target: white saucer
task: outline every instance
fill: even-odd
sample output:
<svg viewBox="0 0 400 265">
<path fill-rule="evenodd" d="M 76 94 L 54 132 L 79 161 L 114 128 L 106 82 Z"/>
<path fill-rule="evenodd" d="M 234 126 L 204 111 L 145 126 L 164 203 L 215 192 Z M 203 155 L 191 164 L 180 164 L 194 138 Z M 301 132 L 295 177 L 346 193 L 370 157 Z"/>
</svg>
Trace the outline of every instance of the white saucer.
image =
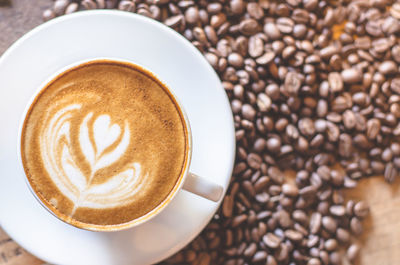
<svg viewBox="0 0 400 265">
<path fill-rule="evenodd" d="M 0 222 L 3 229 L 19 244 L 33 254 L 50 263 L 57 264 L 82 264 L 86 265 L 117 264 L 149 264 L 157 262 L 171 255 L 186 245 L 204 228 L 220 205 L 181 190 L 170 205 L 159 215 L 147 223 L 126 231 L 107 233 L 91 232 L 78 229 L 60 221 L 44 209 L 33 197 L 23 179 L 23 171 L 18 162 L 17 151 L 17 133 L 21 115 L 27 103 L 40 84 L 59 69 L 78 61 L 100 57 L 119 58 L 135 62 L 156 73 L 161 80 L 165 81 L 181 101 L 188 115 L 193 133 L 193 158 L 190 170 L 221 185 L 226 189 L 229 183 L 234 162 L 235 146 L 233 119 L 228 99 L 216 74 L 203 57 L 188 41 L 172 30 L 157 22 L 138 15 L 117 11 L 86 11 L 55 19 L 36 28 L 17 41 L 0 59 Z"/>
</svg>

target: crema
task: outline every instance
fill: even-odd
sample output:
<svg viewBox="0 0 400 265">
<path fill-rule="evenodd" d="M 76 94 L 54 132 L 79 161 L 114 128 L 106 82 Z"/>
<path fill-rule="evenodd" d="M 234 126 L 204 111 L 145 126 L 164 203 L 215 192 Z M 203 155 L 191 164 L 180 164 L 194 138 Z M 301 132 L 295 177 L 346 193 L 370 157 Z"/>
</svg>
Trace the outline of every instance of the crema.
<svg viewBox="0 0 400 265">
<path fill-rule="evenodd" d="M 63 220 L 74 225 L 84 224 L 107 225 L 122 224 L 143 216 L 158 206 L 166 199 L 182 176 L 188 153 L 188 133 L 181 111 L 166 87 L 153 75 L 140 67 L 126 63 L 104 60 L 97 60 L 77 66 L 59 75 L 43 88 L 34 100 L 27 113 L 23 126 L 21 138 L 21 150 L 23 165 L 29 182 L 36 195 L 52 212 Z"/>
</svg>

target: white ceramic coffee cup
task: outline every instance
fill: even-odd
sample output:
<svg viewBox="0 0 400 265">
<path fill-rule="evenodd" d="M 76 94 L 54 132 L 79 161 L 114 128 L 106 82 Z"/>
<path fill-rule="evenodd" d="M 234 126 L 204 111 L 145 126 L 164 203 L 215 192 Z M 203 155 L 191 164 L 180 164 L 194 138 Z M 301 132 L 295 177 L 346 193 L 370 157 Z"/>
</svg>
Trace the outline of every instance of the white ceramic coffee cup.
<svg viewBox="0 0 400 265">
<path fill-rule="evenodd" d="M 182 173 L 174 187 L 168 195 L 159 205 L 149 212 L 142 216 L 125 223 L 112 225 L 98 225 L 85 223 L 74 220 L 74 223 L 69 222 L 67 218 L 55 213 L 50 209 L 46 205 L 38 196 L 32 187 L 26 175 L 24 179 L 31 192 L 40 204 L 53 215 L 65 223 L 84 229 L 92 231 L 103 231 L 101 232 L 117 231 L 130 228 L 148 221 L 165 209 L 180 190 L 182 189 L 200 196 L 211 201 L 218 202 L 221 198 L 224 192 L 221 186 L 205 178 L 199 176 L 194 173 L 190 172 L 190 164 L 192 157 L 192 133 L 188 117 L 182 105 L 179 100 L 167 84 L 158 78 L 165 86 L 178 107 L 182 117 L 187 134 L 187 156 Z M 128 64 L 138 65 L 132 62 L 124 60 L 111 58 L 98 58 L 95 59 L 80 61 L 66 67 L 58 71 L 42 84 L 34 94 L 25 109 L 21 118 L 18 137 L 18 145 L 17 150 L 20 163 L 23 167 L 21 156 L 21 141 L 23 125 L 27 114 L 31 106 L 38 95 L 46 86 L 50 82 L 62 73 L 82 64 L 99 60 L 104 61 L 106 60 Z M 147 69 L 139 65 L 138 66 L 154 76 L 158 76 L 156 74 Z"/>
</svg>

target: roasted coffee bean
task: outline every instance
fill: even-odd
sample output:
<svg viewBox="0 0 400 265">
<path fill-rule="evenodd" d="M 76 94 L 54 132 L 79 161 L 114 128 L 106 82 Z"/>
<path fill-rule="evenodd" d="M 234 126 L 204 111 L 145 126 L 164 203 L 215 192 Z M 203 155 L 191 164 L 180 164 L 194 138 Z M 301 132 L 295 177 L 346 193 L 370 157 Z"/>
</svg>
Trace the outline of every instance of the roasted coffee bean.
<svg viewBox="0 0 400 265">
<path fill-rule="evenodd" d="M 294 72 L 288 72 L 285 78 L 284 86 L 285 90 L 284 90 L 287 94 L 292 95 L 297 95 L 298 92 L 300 88 L 302 82 L 300 79 L 298 74 Z"/>
<path fill-rule="evenodd" d="M 324 244 L 324 246 L 327 251 L 331 251 L 335 250 L 338 246 L 338 242 L 334 239 L 331 238 L 331 239 L 326 240 Z"/>
<path fill-rule="evenodd" d="M 295 197 L 299 194 L 299 190 L 298 190 L 297 186 L 289 184 L 285 184 L 283 185 L 282 186 L 282 192 L 286 195 L 291 197 Z"/>
<path fill-rule="evenodd" d="M 349 231 L 342 228 L 338 228 L 336 232 L 336 236 L 339 241 L 345 243 L 347 243 L 350 239 L 350 235 Z"/>
<path fill-rule="evenodd" d="M 105 0 L 95 0 L 96 4 L 97 4 L 97 8 L 102 9 L 104 9 L 106 6 Z"/>
<path fill-rule="evenodd" d="M 185 16 L 186 22 L 188 22 L 190 24 L 194 24 L 198 22 L 200 18 L 199 16 L 199 12 L 197 8 L 198 7 L 190 6 L 185 12 Z"/>
<path fill-rule="evenodd" d="M 265 251 L 257 251 L 253 257 L 252 262 L 256 263 L 258 262 L 265 261 L 267 257 L 267 252 Z"/>
<path fill-rule="evenodd" d="M 391 144 L 390 146 L 391 152 L 392 150 L 393 155 L 397 156 L 400 155 L 400 143 L 397 143 L 395 142 Z"/>
<path fill-rule="evenodd" d="M 253 256 L 256 252 L 257 251 L 257 247 L 256 243 L 251 243 L 244 251 L 244 256 L 249 257 L 253 257 Z"/>
<path fill-rule="evenodd" d="M 312 136 L 315 134 L 315 130 L 314 123 L 310 118 L 304 118 L 300 120 L 299 121 L 298 126 L 301 133 L 305 136 Z"/>
<path fill-rule="evenodd" d="M 227 195 L 224 199 L 222 208 L 224 216 L 227 217 L 231 217 L 233 212 L 234 203 L 233 198 L 229 195 Z"/>
<path fill-rule="evenodd" d="M 270 97 L 263 93 L 259 93 L 257 97 L 257 105 L 259 109 L 261 112 L 265 112 L 269 111 L 272 105 L 272 101 Z"/>
<path fill-rule="evenodd" d="M 278 248 L 281 242 L 281 238 L 272 233 L 268 233 L 263 237 L 263 241 L 267 247 L 274 249 Z"/>
<path fill-rule="evenodd" d="M 284 228 L 287 228 L 292 225 L 292 220 L 290 219 L 290 215 L 284 210 L 280 210 L 275 214 L 275 218 L 277 218 L 279 225 Z"/>
<path fill-rule="evenodd" d="M 265 53 L 264 54 L 256 59 L 257 64 L 262 65 L 266 65 L 270 63 L 273 59 L 275 55 L 275 53 L 270 51 Z"/>
<path fill-rule="evenodd" d="M 311 249 L 312 248 L 316 246 L 320 240 L 319 236 L 312 234 L 310 234 L 306 242 L 307 247 Z"/>
<path fill-rule="evenodd" d="M 232 221 L 232 227 L 234 228 L 239 226 L 245 222 L 247 220 L 248 216 L 246 214 L 242 214 L 242 215 L 235 216 Z"/>
<path fill-rule="evenodd" d="M 391 148 L 385 148 L 385 150 L 383 150 L 381 157 L 383 161 L 388 162 L 392 160 L 393 156 L 393 154 L 391 150 L 389 149 Z"/>
<path fill-rule="evenodd" d="M 333 233 L 335 232 L 337 227 L 337 223 L 335 219 L 329 216 L 326 216 L 322 217 L 322 224 L 323 228 L 327 230 L 328 232 Z"/>
<path fill-rule="evenodd" d="M 339 154 L 343 157 L 350 157 L 352 153 L 353 149 L 352 140 L 351 136 L 347 134 L 341 134 L 339 137 Z"/>
<path fill-rule="evenodd" d="M 381 127 L 381 123 L 379 119 L 374 118 L 369 120 L 368 119 L 367 126 L 367 137 L 370 139 L 375 139 L 378 135 L 380 131 Z"/>
<path fill-rule="evenodd" d="M 258 35 L 254 35 L 249 38 L 248 49 L 249 55 L 254 58 L 258 57 L 262 55 L 264 51 L 264 42 L 262 38 Z"/>
<path fill-rule="evenodd" d="M 275 40 L 280 38 L 281 36 L 281 32 L 280 32 L 278 27 L 273 23 L 266 23 L 264 26 L 264 31 L 266 35 L 270 38 Z"/>
<path fill-rule="evenodd" d="M 282 171 L 279 168 L 275 167 L 271 167 L 269 168 L 268 169 L 268 173 L 271 180 L 278 184 L 282 184 L 284 180 L 284 175 Z"/>
<path fill-rule="evenodd" d="M 173 16 L 168 18 L 164 21 L 164 24 L 170 27 L 174 28 L 180 25 L 184 19 L 185 18 L 181 15 L 175 15 L 177 16 Z M 120 6 L 122 9 L 121 5 L 120 3 Z"/>
<path fill-rule="evenodd" d="M 369 206 L 363 201 L 359 201 L 361 202 L 356 203 L 354 207 L 354 213 L 357 217 L 362 218 L 366 217 L 369 213 Z"/>
<path fill-rule="evenodd" d="M 356 235 L 360 235 L 362 232 L 363 231 L 362 224 L 358 218 L 357 217 L 353 217 L 352 219 L 351 217 L 350 223 L 350 227 L 352 232 Z"/>
<path fill-rule="evenodd" d="M 290 124 L 286 126 L 286 134 L 289 138 L 294 139 L 298 139 L 299 137 L 299 130 L 294 125 Z"/>
<path fill-rule="evenodd" d="M 230 3 L 230 7 L 233 14 L 238 15 L 244 12 L 245 6 L 244 1 L 242 0 L 231 0 Z"/>
<path fill-rule="evenodd" d="M 326 124 L 326 133 L 328 140 L 332 142 L 336 142 L 338 140 L 340 133 L 339 127 L 335 124 L 331 122 L 328 121 Z"/>
<path fill-rule="evenodd" d="M 384 170 L 384 177 L 386 181 L 390 183 L 394 181 L 398 174 L 398 172 L 393 163 L 387 163 Z"/>
<path fill-rule="evenodd" d="M 131 1 L 124 0 L 120 2 L 119 1 L 118 9 L 125 11 L 131 12 L 135 12 L 136 11 L 136 7 L 135 3 Z"/>
<path fill-rule="evenodd" d="M 55 14 L 56 15 L 60 15 L 64 13 L 66 9 L 69 4 L 69 1 L 67 0 L 56 0 L 54 3 L 53 10 Z"/>
<path fill-rule="evenodd" d="M 352 100 L 354 103 L 363 107 L 369 104 L 370 103 L 370 99 L 368 95 L 366 93 L 362 92 L 356 92 L 358 93 L 354 93 L 352 97 Z"/>
<path fill-rule="evenodd" d="M 276 24 L 277 27 L 281 32 L 286 34 L 291 33 L 295 24 L 293 20 L 289 18 L 283 17 L 281 17 L 277 19 Z"/>
<path fill-rule="evenodd" d="M 343 90 L 343 82 L 342 77 L 339 73 L 335 72 L 330 72 L 328 76 L 329 85 L 332 93 L 339 92 Z"/>
<path fill-rule="evenodd" d="M 264 11 L 261 6 L 257 3 L 256 2 L 252 2 L 247 4 L 247 11 L 250 16 L 257 20 L 262 18 L 264 15 Z"/>
<path fill-rule="evenodd" d="M 308 186 L 306 187 L 305 187 L 301 189 L 300 188 L 299 194 L 303 197 L 307 198 L 311 198 L 315 196 L 316 194 L 316 189 L 318 189 L 314 186 Z"/>
<path fill-rule="evenodd" d="M 322 215 L 320 213 L 316 212 L 315 212 L 311 215 L 310 224 L 310 233 L 314 234 L 318 233 L 321 227 L 322 221 Z"/>
<path fill-rule="evenodd" d="M 278 264 L 274 257 L 270 255 L 267 256 L 269 257 L 267 257 L 265 265 L 276 265 Z"/>
<path fill-rule="evenodd" d="M 302 240 L 303 236 L 300 232 L 293 230 L 287 229 L 289 230 L 286 230 L 284 234 L 285 234 L 285 237 L 292 241 L 297 242 L 298 242 Z"/>
<path fill-rule="evenodd" d="M 394 61 L 385 61 L 381 63 L 378 69 L 380 73 L 385 74 L 383 75 L 388 75 L 397 73 L 397 68 L 398 68 Z"/>
<path fill-rule="evenodd" d="M 332 205 L 329 210 L 331 214 L 335 216 L 340 217 L 344 216 L 346 212 L 345 207 L 342 205 Z"/>
<path fill-rule="evenodd" d="M 95 1 L 93 0 L 83 0 L 81 3 L 81 5 L 85 8 L 83 9 L 89 10 L 98 8 L 97 7 L 97 5 Z"/>
<path fill-rule="evenodd" d="M 304 225 L 308 223 L 308 217 L 306 213 L 304 211 L 300 210 L 295 210 L 292 214 L 294 220 Z"/>
<path fill-rule="evenodd" d="M 269 201 L 270 199 L 270 195 L 269 197 L 268 193 L 264 192 L 260 193 L 259 193 L 255 195 L 255 200 L 259 202 L 260 203 L 265 203 Z"/>
<path fill-rule="evenodd" d="M 46 21 L 50 20 L 56 17 L 56 15 L 54 11 L 50 9 L 48 9 L 44 11 L 42 15 L 43 20 Z"/>
<path fill-rule="evenodd" d="M 233 67 L 238 68 L 242 67 L 244 62 L 243 58 L 240 54 L 236 53 L 230 53 L 228 57 L 228 63 L 233 66 Z"/>
<path fill-rule="evenodd" d="M 257 33 L 259 26 L 256 20 L 252 19 L 246 19 L 242 21 L 239 26 L 239 29 L 241 33 L 247 36 L 250 36 L 256 33 Z"/>
<path fill-rule="evenodd" d="M 350 261 L 354 261 L 357 257 L 359 253 L 360 247 L 356 244 L 352 244 L 347 250 L 347 256 Z"/>
<path fill-rule="evenodd" d="M 275 153 L 279 152 L 281 148 L 281 142 L 280 138 L 274 137 L 273 137 L 267 140 L 267 148 L 270 152 Z"/>
<path fill-rule="evenodd" d="M 70 14 L 75 12 L 78 11 L 79 7 L 78 3 L 72 2 L 74 3 L 70 3 L 67 7 L 65 11 L 65 14 Z"/>
<path fill-rule="evenodd" d="M 390 87 L 392 91 L 398 94 L 400 93 L 400 78 L 395 78 L 393 79 L 392 79 Z"/>
<path fill-rule="evenodd" d="M 325 59 L 329 59 L 330 57 L 338 52 L 338 50 L 335 46 L 331 45 L 332 46 L 328 46 L 320 50 L 320 54 L 321 58 Z"/>
<path fill-rule="evenodd" d="M 287 46 L 287 48 L 286 46 L 282 52 L 282 58 L 286 60 L 293 56 L 296 52 L 296 48 L 293 46 Z M 284 69 L 283 67 L 282 69 Z"/>
<path fill-rule="evenodd" d="M 361 71 L 358 70 L 353 68 L 349 68 L 351 69 L 346 69 L 341 72 L 341 76 L 344 83 L 346 83 L 351 84 L 360 82 L 362 79 L 362 75 Z"/>
</svg>

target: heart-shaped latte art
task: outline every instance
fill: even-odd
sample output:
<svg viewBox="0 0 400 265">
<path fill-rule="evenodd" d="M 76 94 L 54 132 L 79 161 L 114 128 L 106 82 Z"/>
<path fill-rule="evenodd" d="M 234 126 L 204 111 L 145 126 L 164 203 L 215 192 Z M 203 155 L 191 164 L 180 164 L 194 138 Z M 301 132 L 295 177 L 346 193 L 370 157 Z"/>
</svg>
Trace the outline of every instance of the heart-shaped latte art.
<svg viewBox="0 0 400 265">
<path fill-rule="evenodd" d="M 110 116 L 106 115 L 102 115 L 97 117 L 93 125 L 93 130 L 96 149 L 97 153 L 100 154 L 108 147 L 114 143 L 117 139 L 121 132 L 120 126 L 118 124 L 114 124 L 110 126 L 111 121 Z"/>
</svg>

